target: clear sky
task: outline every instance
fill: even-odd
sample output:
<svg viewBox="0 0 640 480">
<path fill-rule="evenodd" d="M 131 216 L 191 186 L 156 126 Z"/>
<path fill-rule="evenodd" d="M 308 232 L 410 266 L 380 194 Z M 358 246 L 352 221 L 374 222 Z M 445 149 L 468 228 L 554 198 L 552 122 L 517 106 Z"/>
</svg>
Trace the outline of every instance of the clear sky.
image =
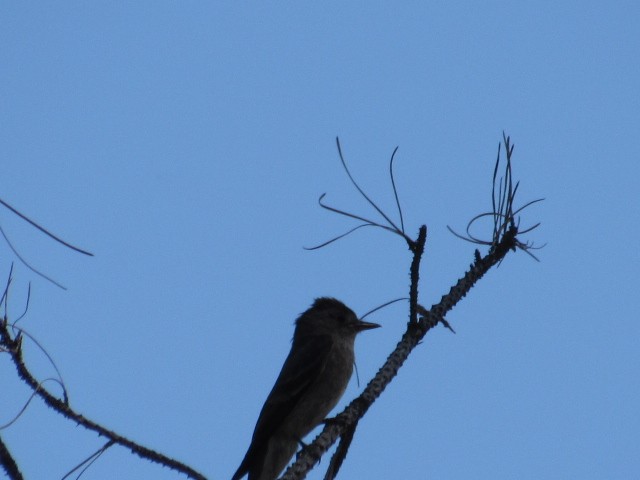
<svg viewBox="0 0 640 480">
<path fill-rule="evenodd" d="M 427 306 L 440 298 L 471 262 L 474 246 L 452 237 L 445 225 L 463 230 L 469 218 L 490 208 L 490 175 L 503 130 L 512 137 L 520 201 L 547 198 L 523 214 L 523 226 L 541 221 L 543 226 L 525 238 L 547 246 L 539 252 L 540 264 L 521 252 L 511 254 L 448 317 L 458 334 L 439 329 L 430 333 L 362 422 L 340 476 L 344 478 L 628 479 L 640 476 L 640 324 L 638 314 L 640 131 L 640 4 L 633 2 L 334 2 L 308 3 L 206 2 L 4 2 L 0 8 L 0 148 L 2 171 L 0 197 L 69 241 L 96 253 L 93 259 L 75 254 L 51 242 L 1 208 L 0 224 L 26 259 L 69 289 L 64 292 L 17 264 L 8 313 L 15 318 L 23 311 L 28 281 L 33 282 L 28 313 L 19 323 L 45 346 L 64 376 L 73 408 L 122 434 L 183 461 L 213 479 L 229 479 L 245 453 L 259 411 L 289 349 L 294 319 L 319 295 L 337 296 L 360 314 L 388 300 L 407 294 L 409 253 L 400 238 L 366 228 L 318 252 L 303 251 L 355 225 L 317 207 L 323 191 L 332 205 L 373 216 L 341 170 L 334 142 L 338 134 L 353 174 L 386 211 L 395 214 L 387 173 L 389 156 L 397 145 L 396 177 L 409 235 L 426 223 L 430 232 L 422 268 L 421 301 Z M 18 422 L 1 433 L 28 479 L 57 479 L 104 442 L 94 434 L 67 422 L 35 400 Z M 384 327 L 361 335 L 356 344 L 360 386 L 354 377 L 340 406 L 358 394 L 396 344 L 408 318 L 405 306 L 395 304 L 370 318 Z M 82 478 L 171 479 L 184 478 L 113 447 Z M 29 396 L 5 355 L 0 355 L 0 423 L 7 422 Z M 25 342 L 25 356 L 41 379 L 55 375 L 33 344 Z M 0 273 L 7 275 L 14 255 L 0 243 Z M 328 458 L 309 477 L 323 478 Z"/>
</svg>

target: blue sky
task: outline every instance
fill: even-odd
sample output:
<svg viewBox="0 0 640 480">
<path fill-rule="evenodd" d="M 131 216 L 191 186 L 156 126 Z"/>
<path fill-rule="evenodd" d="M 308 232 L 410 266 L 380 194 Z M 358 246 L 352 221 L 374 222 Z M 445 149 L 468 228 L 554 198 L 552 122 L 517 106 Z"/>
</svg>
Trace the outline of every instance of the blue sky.
<svg viewBox="0 0 640 480">
<path fill-rule="evenodd" d="M 19 323 L 44 344 L 62 372 L 74 408 L 122 434 L 183 461 L 213 479 L 230 478 L 245 453 L 259 411 L 287 353 L 295 319 L 318 295 L 337 296 L 359 313 L 407 293 L 409 254 L 401 240 L 381 231 L 362 230 L 322 251 L 302 250 L 349 229 L 354 224 L 320 209 L 316 199 L 325 192 L 331 205 L 373 216 L 341 170 L 334 142 L 338 134 L 353 174 L 386 211 L 394 214 L 387 160 L 397 145 L 396 176 L 409 235 L 425 222 L 430 233 L 421 273 L 421 300 L 426 306 L 438 300 L 471 262 L 474 247 L 451 236 L 445 225 L 462 230 L 469 218 L 490 208 L 490 180 L 497 146 L 504 130 L 512 137 L 520 201 L 547 198 L 523 214 L 523 223 L 543 222 L 527 239 L 546 245 L 537 264 L 522 252 L 507 256 L 448 317 L 458 334 L 439 329 L 430 333 L 362 422 L 342 472 L 342 478 L 584 478 L 633 478 L 640 472 L 640 417 L 638 287 L 640 83 L 640 5 L 621 2 L 594 2 L 443 2 L 294 4 L 181 2 L 4 3 L 0 10 L 0 149 L 3 167 L 0 197 L 64 238 L 95 253 L 95 258 L 81 257 L 51 242 L 2 209 L 0 223 L 25 258 L 69 289 L 64 292 L 17 264 L 8 314 L 21 314 L 29 280 L 33 283 L 28 315 Z M 1 434 L 29 479 L 58 478 L 102 444 L 100 438 L 60 418 L 35 400 L 20 420 Z M 340 406 L 356 396 L 398 341 L 407 319 L 406 308 L 396 304 L 371 318 L 385 327 L 362 335 L 356 343 L 360 386 L 354 377 Z M 82 478 L 173 479 L 179 476 L 113 447 Z M 0 363 L 2 424 L 29 396 L 5 356 Z M 34 346 L 25 344 L 26 357 L 41 379 L 55 374 Z M 3 243 L 0 267 L 8 273 L 13 255 Z M 327 459 L 308 478 L 322 478 Z"/>
</svg>

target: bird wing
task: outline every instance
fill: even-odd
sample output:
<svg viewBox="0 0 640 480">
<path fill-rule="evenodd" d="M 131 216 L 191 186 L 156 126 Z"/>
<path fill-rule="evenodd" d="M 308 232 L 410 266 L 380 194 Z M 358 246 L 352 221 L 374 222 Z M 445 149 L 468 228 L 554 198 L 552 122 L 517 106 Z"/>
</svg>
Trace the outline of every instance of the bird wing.
<svg viewBox="0 0 640 480">
<path fill-rule="evenodd" d="M 302 338 L 298 344 L 294 346 L 286 360 L 273 388 L 266 400 L 257 423 L 255 433 L 262 432 L 268 436 L 273 433 L 297 404 L 320 374 L 324 370 L 332 342 L 331 336 L 326 335 Z"/>
<path fill-rule="evenodd" d="M 241 464 L 233 478 L 235 480 L 240 478 L 251 469 L 249 465 L 262 464 L 262 456 L 266 454 L 266 448 L 270 438 L 308 390 L 310 386 L 325 368 L 328 355 L 332 345 L 331 336 L 327 335 L 301 338 L 293 346 L 272 389 L 265 402 L 259 416 L 253 435 L 251 444 Z"/>
</svg>

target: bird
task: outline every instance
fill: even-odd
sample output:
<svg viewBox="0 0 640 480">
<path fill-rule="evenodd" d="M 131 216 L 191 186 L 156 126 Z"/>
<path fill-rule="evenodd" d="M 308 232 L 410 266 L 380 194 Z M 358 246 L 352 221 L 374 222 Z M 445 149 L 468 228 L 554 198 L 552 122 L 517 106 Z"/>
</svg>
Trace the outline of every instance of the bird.
<svg viewBox="0 0 640 480">
<path fill-rule="evenodd" d="M 248 451 L 231 480 L 238 480 L 248 473 L 248 480 L 274 480 L 287 465 L 305 436 L 323 421 L 343 395 L 353 371 L 355 337 L 360 332 L 380 327 L 380 325 L 360 320 L 352 310 L 339 300 L 329 297 L 316 298 L 311 306 L 297 318 L 291 348 L 279 375 L 260 412 Z"/>
</svg>

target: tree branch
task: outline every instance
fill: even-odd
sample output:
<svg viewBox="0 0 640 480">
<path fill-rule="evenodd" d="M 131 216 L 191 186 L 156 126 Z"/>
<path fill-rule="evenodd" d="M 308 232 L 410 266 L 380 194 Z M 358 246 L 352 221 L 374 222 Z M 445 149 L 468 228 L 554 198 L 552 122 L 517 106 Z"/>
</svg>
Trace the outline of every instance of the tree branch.
<svg viewBox="0 0 640 480">
<path fill-rule="evenodd" d="M 474 254 L 474 260 L 469 269 L 429 311 L 418 303 L 418 293 L 420 264 L 426 241 L 427 226 L 421 226 L 416 240 L 411 239 L 391 221 L 363 191 L 354 180 L 347 168 L 338 143 L 341 162 L 354 186 L 387 222 L 390 226 L 376 225 L 400 235 L 405 239 L 413 256 L 410 268 L 409 320 L 406 331 L 393 351 L 362 393 L 356 398 L 334 419 L 327 423 L 323 430 L 308 447 L 303 450 L 281 478 L 283 480 L 295 480 L 304 478 L 323 454 L 341 437 L 341 442 L 330 463 L 325 479 L 334 479 L 346 455 L 359 421 L 396 375 L 410 354 L 429 331 L 439 323 L 453 331 L 445 316 L 473 287 L 491 268 L 499 264 L 510 250 L 520 249 L 531 255 L 532 244 L 522 242 L 517 239 L 519 220 L 515 216 L 537 200 L 517 209 L 513 206 L 519 183 L 513 181 L 511 160 L 513 148 L 509 137 L 503 134 L 507 162 L 504 168 L 504 176 L 498 180 L 497 176 L 500 163 L 500 147 L 493 172 L 492 193 L 492 212 L 476 216 L 468 224 L 466 237 L 457 234 L 450 229 L 456 236 L 475 243 L 489 246 L 489 251 L 483 258 L 477 249 Z M 491 216 L 493 220 L 491 240 L 480 240 L 469 234 L 469 226 L 483 216 Z M 363 218 L 335 208 L 328 208 L 335 213 L 362 220 Z M 397 202 L 397 194 L 391 168 L 392 182 Z M 528 232 L 531 228 L 522 230 Z"/>
<path fill-rule="evenodd" d="M 78 413 L 70 407 L 68 403 L 56 398 L 35 379 L 24 362 L 22 352 L 22 337 L 19 333 L 14 339 L 9 330 L 8 320 L 4 318 L 0 323 L 0 344 L 10 356 L 19 376 L 45 404 L 62 415 L 90 430 L 94 431 L 115 443 L 121 445 L 140 457 L 162 465 L 182 473 L 195 480 L 206 480 L 206 477 L 188 466 L 153 450 L 136 443 L 129 439 L 110 430 Z"/>
<path fill-rule="evenodd" d="M 444 315 L 456 305 L 484 275 L 487 271 L 501 261 L 510 249 L 514 248 L 516 231 L 515 227 L 507 232 L 497 246 L 483 258 L 476 256 L 476 260 L 465 274 L 450 290 L 448 294 L 444 295 L 439 303 L 434 305 L 428 310 L 418 306 L 417 310 L 421 316 L 417 322 L 409 322 L 407 329 L 396 347 L 362 393 L 356 398 L 331 422 L 321 432 L 286 471 L 280 480 L 298 480 L 304 478 L 323 454 L 327 452 L 335 442 L 359 421 L 396 375 L 412 351 L 429 331 L 444 319 Z"/>
<path fill-rule="evenodd" d="M 23 480 L 23 477 L 16 463 L 8 449 L 0 436 L 0 464 L 3 468 L 5 472 L 10 480 Z"/>
</svg>

